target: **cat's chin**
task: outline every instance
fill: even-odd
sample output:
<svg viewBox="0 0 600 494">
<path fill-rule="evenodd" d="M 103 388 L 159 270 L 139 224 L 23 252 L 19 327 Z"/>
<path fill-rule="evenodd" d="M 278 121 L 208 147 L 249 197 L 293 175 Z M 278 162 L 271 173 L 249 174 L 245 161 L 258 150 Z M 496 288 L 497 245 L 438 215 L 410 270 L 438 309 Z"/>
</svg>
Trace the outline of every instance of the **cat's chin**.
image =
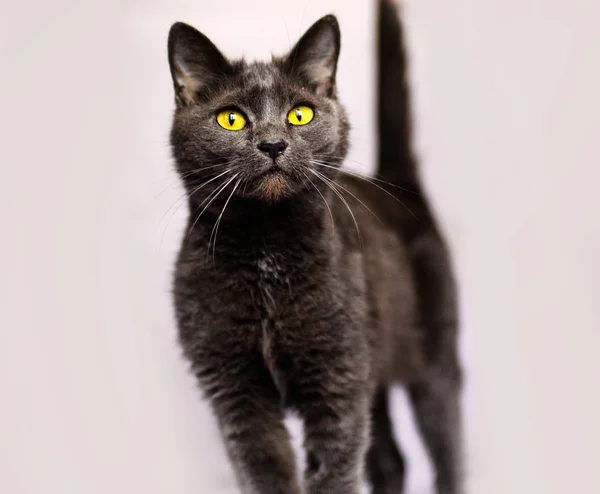
<svg viewBox="0 0 600 494">
<path fill-rule="evenodd" d="M 254 198 L 270 203 L 275 203 L 293 196 L 295 188 L 290 179 L 286 174 L 280 171 L 272 171 L 261 177 L 256 183 L 250 194 Z"/>
</svg>

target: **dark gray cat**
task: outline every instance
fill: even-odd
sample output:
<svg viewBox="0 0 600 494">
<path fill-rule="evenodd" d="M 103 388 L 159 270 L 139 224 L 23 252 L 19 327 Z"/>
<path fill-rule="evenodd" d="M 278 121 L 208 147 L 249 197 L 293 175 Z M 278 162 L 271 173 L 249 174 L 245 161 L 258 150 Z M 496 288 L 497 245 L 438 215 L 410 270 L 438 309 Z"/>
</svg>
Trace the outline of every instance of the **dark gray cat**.
<svg viewBox="0 0 600 494">
<path fill-rule="evenodd" d="M 313 25 L 288 55 L 263 64 L 227 60 L 206 37 L 188 25 L 175 23 L 169 35 L 169 57 L 177 105 L 170 139 L 177 167 L 189 194 L 190 219 L 175 271 L 174 297 L 182 347 L 216 416 L 242 491 L 247 494 L 359 494 L 364 468 L 376 494 L 399 494 L 403 488 L 404 460 L 393 438 L 388 408 L 388 388 L 395 381 L 407 386 L 425 444 L 436 469 L 438 494 L 461 494 L 459 393 L 461 378 L 456 349 L 457 327 L 454 284 L 447 252 L 420 186 L 410 143 L 410 121 L 400 23 L 392 3 L 380 3 L 379 72 L 380 181 L 361 179 L 340 169 L 348 149 L 349 118 L 337 98 L 335 80 L 341 38 L 336 17 L 326 16 Z M 307 466 L 303 484 L 297 478 L 294 456 L 283 421 L 285 409 L 294 411 L 304 420 Z"/>
</svg>

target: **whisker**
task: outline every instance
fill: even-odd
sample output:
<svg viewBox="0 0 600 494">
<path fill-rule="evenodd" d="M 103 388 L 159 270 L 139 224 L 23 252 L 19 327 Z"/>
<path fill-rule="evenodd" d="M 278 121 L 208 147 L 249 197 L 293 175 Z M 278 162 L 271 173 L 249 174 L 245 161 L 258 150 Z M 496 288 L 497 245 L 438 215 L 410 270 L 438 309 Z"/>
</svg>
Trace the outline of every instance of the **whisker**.
<svg viewBox="0 0 600 494">
<path fill-rule="evenodd" d="M 202 215 L 206 210 L 224 189 L 234 180 L 239 176 L 240 172 L 239 173 L 235 175 L 230 179 L 221 187 L 214 193 L 210 195 L 206 200 L 202 202 L 198 208 L 199 209 L 209 198 L 210 200 L 204 207 L 200 213 L 197 217 L 192 225 L 188 230 L 186 237 L 191 232 L 199 220 Z"/>
<path fill-rule="evenodd" d="M 383 224 L 382 220 L 360 199 L 354 194 L 346 188 L 344 187 L 340 184 L 335 182 L 327 177 L 323 176 L 323 179 L 328 181 L 332 183 L 332 186 L 340 187 L 339 188 L 349 194 L 357 201 L 368 211 L 382 224 Z"/>
<path fill-rule="evenodd" d="M 368 181 L 375 181 L 406 192 L 417 195 L 422 195 L 421 193 L 392 183 L 381 178 L 381 175 L 374 173 L 375 176 L 367 176 L 360 173 L 335 166 L 331 167 L 348 174 L 362 178 Z M 320 160 L 315 160 L 318 161 L 325 166 L 331 166 L 333 163 Z M 352 160 L 348 158 L 343 158 L 347 161 L 353 162 L 368 168 L 367 166 L 359 162 Z"/>
<path fill-rule="evenodd" d="M 371 181 L 371 179 L 356 173 L 336 167 L 319 162 L 314 160 L 308 160 L 313 164 L 337 170 L 337 171 L 359 178 L 376 187 L 388 195 L 404 207 L 414 218 L 418 220 L 417 216 L 413 212 L 409 207 L 404 204 L 401 200 L 379 185 Z M 393 185 L 392 183 L 387 185 Z"/>
<path fill-rule="evenodd" d="M 162 222 L 171 209 L 177 206 L 169 218 L 161 236 L 161 240 L 160 245 L 162 248 L 162 243 L 167 229 L 174 216 L 181 207 L 185 201 L 185 199 L 189 199 L 191 197 L 205 186 L 226 174 L 231 172 L 231 168 L 225 171 L 205 182 L 191 191 L 190 193 L 185 193 L 177 199 L 174 204 L 171 205 L 163 215 L 160 220 L 158 226 Z"/>
<path fill-rule="evenodd" d="M 195 171 L 195 173 L 201 172 L 205 170 L 217 168 L 225 166 L 229 166 L 236 163 L 236 162 L 240 160 L 236 159 L 235 159 L 224 163 L 221 163 L 214 165 L 203 167 Z"/>
<path fill-rule="evenodd" d="M 178 176 L 177 177 L 170 180 L 169 182 L 159 193 L 154 196 L 153 200 L 157 200 L 164 192 L 173 187 L 181 183 L 181 180 L 188 177 L 194 173 L 194 172 L 190 171 Z"/>
<path fill-rule="evenodd" d="M 177 200 L 175 204 L 170 207 L 167 211 L 183 198 L 189 198 L 200 190 L 205 186 L 222 176 L 232 171 L 229 169 L 211 178 L 195 188 L 189 193 L 187 193 L 187 191 Z"/>
<path fill-rule="evenodd" d="M 242 193 L 246 193 L 249 182 L 249 177 L 246 177 L 242 179 Z"/>
<path fill-rule="evenodd" d="M 302 173 L 306 178 L 312 185 L 316 190 L 323 200 L 329 212 L 333 228 L 335 229 L 335 227 L 334 218 L 330 207 L 327 201 L 321 192 L 316 185 L 310 178 L 308 175 L 303 172 Z"/>
<path fill-rule="evenodd" d="M 229 202 L 240 184 L 242 180 L 240 177 L 236 183 L 231 193 L 227 199 L 219 216 L 214 226 L 209 239 L 208 245 L 207 256 L 210 249 L 211 240 L 213 237 L 214 232 L 213 253 L 213 264 L 215 260 L 216 239 L 217 240 L 218 231 L 221 219 Z"/>
<path fill-rule="evenodd" d="M 343 202 L 350 213 L 354 222 L 361 245 L 362 248 L 363 242 L 358 223 L 349 205 L 345 199 L 337 189 L 333 187 L 324 180 L 323 181 L 324 176 L 320 173 L 316 171 L 309 168 L 308 170 L 312 172 L 316 176 L 322 180 L 340 199 Z"/>
<path fill-rule="evenodd" d="M 217 168 L 221 168 L 226 166 L 230 166 L 236 163 L 237 160 L 238 159 L 212 166 L 197 168 L 193 170 L 189 170 L 183 173 L 174 179 L 159 192 L 154 198 L 154 200 L 158 199 L 165 191 L 174 186 L 178 184 L 182 180 L 189 177 L 194 174 L 202 172 L 206 170 Z M 178 201 L 182 198 L 180 197 L 177 201 Z"/>
<path fill-rule="evenodd" d="M 167 185 L 153 198 L 156 199 L 161 195 L 167 190 L 177 184 L 183 179 L 190 177 L 192 175 L 202 172 L 206 170 L 228 166 L 235 164 L 240 159 L 236 159 L 222 163 L 210 166 L 204 166 L 197 168 L 181 173 L 177 172 L 177 177 L 171 179 Z M 210 160 L 205 163 L 211 163 Z"/>
</svg>

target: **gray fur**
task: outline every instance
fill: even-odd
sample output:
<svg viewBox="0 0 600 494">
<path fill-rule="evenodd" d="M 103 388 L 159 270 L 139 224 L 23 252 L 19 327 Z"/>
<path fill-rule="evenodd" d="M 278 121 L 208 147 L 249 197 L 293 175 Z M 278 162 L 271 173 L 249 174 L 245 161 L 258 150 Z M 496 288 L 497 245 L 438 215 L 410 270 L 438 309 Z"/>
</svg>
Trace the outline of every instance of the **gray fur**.
<svg viewBox="0 0 600 494">
<path fill-rule="evenodd" d="M 318 21 L 287 56 L 265 63 L 229 62 L 207 38 L 185 24 L 174 24 L 169 38 L 169 55 L 177 103 L 171 137 L 176 164 L 189 194 L 190 219 L 175 271 L 174 296 L 182 348 L 216 416 L 243 494 L 359 494 L 365 467 L 377 494 L 402 492 L 404 461 L 393 439 L 387 407 L 387 388 L 394 380 L 408 385 L 422 431 L 438 473 L 439 494 L 460 494 L 458 389 L 461 379 L 455 351 L 454 287 L 445 248 L 430 215 L 425 215 L 427 229 L 417 234 L 405 209 L 398 201 L 398 189 L 386 185 L 382 188 L 339 172 L 348 148 L 348 120 L 335 92 L 335 72 L 340 46 L 339 26 L 332 15 Z M 303 483 L 296 477 L 295 460 L 283 422 L 285 409 L 296 411 L 304 421 L 307 465 Z M 227 131 L 216 123 L 217 112 L 232 107 L 245 114 L 249 124 L 240 131 Z M 315 120 L 304 126 L 291 126 L 285 115 L 299 103 L 315 109 Z M 258 143 L 277 138 L 288 145 L 282 155 L 272 159 L 258 149 Z M 419 211 L 428 211 L 424 198 L 418 194 L 412 201 Z"/>
</svg>

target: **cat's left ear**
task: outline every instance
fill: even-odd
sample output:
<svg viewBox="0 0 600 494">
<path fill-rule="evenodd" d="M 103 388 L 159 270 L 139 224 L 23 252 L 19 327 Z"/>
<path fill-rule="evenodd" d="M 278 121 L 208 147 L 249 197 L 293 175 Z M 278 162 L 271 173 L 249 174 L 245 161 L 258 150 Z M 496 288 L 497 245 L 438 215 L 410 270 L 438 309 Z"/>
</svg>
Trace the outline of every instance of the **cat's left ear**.
<svg viewBox="0 0 600 494">
<path fill-rule="evenodd" d="M 298 42 L 286 58 L 286 63 L 289 71 L 304 79 L 317 94 L 329 96 L 334 95 L 336 70 L 340 49 L 340 31 L 338 22 L 335 16 L 327 15 L 315 23 Z"/>
<path fill-rule="evenodd" d="M 182 23 L 176 23 L 170 29 L 168 43 L 168 58 L 174 85 L 176 102 L 178 106 L 186 106 L 198 101 L 204 91 L 224 77 L 231 74 L 233 70 L 231 65 L 211 41 L 204 35 L 189 25 Z"/>
</svg>

